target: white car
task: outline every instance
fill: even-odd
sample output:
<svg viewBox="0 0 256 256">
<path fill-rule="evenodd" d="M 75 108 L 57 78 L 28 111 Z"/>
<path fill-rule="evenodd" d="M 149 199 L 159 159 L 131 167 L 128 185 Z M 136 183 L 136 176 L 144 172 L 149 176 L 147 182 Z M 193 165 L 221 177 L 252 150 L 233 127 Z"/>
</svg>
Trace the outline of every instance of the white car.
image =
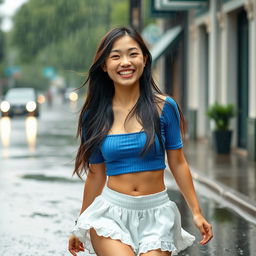
<svg viewBox="0 0 256 256">
<path fill-rule="evenodd" d="M 11 117 L 15 115 L 27 115 L 39 117 L 39 105 L 37 102 L 37 96 L 35 91 L 34 88 L 12 88 L 7 91 L 3 101 L 1 103 L 0 108 L 2 116 L 9 116 Z"/>
</svg>

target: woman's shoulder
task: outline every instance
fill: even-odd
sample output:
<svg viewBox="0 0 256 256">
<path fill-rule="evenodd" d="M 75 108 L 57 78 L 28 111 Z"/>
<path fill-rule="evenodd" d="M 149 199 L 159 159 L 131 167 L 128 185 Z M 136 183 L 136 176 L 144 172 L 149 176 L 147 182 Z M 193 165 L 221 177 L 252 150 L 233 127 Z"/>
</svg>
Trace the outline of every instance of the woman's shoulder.
<svg viewBox="0 0 256 256">
<path fill-rule="evenodd" d="M 162 94 L 158 94 L 156 93 L 155 95 L 156 97 L 161 99 L 164 100 L 166 99 L 167 95 Z"/>
<path fill-rule="evenodd" d="M 166 95 L 162 95 L 158 94 L 157 97 L 161 99 L 162 103 L 160 103 L 161 109 L 160 119 L 165 122 L 169 122 L 171 120 L 175 117 L 180 118 L 178 107 L 178 105 L 174 99 L 170 96 L 165 94 Z"/>
<path fill-rule="evenodd" d="M 164 110 L 165 106 L 168 105 L 171 107 L 177 108 L 177 104 L 175 100 L 170 96 L 166 94 L 155 94 L 155 95 L 159 100 L 160 98 L 160 104 L 159 104 L 162 110 Z M 168 107 L 167 108 L 168 110 Z"/>
<path fill-rule="evenodd" d="M 163 110 L 165 103 L 165 98 L 167 97 L 161 94 L 156 94 L 154 95 L 155 97 L 154 102 L 155 102 L 157 109 L 159 113 L 159 115 L 160 117 L 163 112 Z"/>
</svg>

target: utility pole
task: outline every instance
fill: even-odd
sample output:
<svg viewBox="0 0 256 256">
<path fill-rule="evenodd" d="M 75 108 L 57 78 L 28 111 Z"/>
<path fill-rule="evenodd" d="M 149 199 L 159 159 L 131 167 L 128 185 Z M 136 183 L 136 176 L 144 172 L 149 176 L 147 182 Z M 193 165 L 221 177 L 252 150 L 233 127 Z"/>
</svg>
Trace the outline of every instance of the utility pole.
<svg viewBox="0 0 256 256">
<path fill-rule="evenodd" d="M 129 22 L 131 27 L 135 28 L 138 32 L 141 32 L 142 30 L 142 25 L 141 8 L 141 0 L 130 0 L 129 18 Z"/>
</svg>

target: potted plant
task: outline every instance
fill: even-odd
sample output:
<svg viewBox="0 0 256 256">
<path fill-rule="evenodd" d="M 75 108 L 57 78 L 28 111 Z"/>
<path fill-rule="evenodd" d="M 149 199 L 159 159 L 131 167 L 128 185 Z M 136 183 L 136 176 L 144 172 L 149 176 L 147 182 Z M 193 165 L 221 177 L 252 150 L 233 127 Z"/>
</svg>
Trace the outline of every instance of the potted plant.
<svg viewBox="0 0 256 256">
<path fill-rule="evenodd" d="M 226 154 L 230 153 L 232 134 L 232 130 L 229 130 L 230 119 L 235 116 L 235 112 L 233 104 L 222 105 L 217 102 L 216 102 L 211 106 L 210 106 L 206 114 L 207 114 L 209 118 L 214 120 L 215 124 L 215 129 L 213 132 L 213 139 L 215 147 L 217 153 L 222 154 Z"/>
</svg>

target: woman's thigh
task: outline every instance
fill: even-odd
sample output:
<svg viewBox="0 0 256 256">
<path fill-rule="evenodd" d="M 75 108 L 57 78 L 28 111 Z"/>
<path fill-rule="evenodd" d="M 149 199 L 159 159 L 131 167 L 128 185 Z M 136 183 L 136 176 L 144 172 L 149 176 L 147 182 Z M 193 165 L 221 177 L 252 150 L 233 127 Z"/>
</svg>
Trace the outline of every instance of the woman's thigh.
<svg viewBox="0 0 256 256">
<path fill-rule="evenodd" d="M 138 256 L 171 256 L 172 253 L 167 251 L 156 250 L 151 250 L 151 251 L 144 253 L 142 253 Z"/>
<path fill-rule="evenodd" d="M 96 232 L 92 227 L 90 231 L 91 242 L 95 251 L 97 255 L 98 256 L 121 256 L 119 255 L 126 256 L 135 256 L 135 255 L 132 248 L 128 245 L 123 243 L 118 240 L 114 240 L 110 238 L 107 238 L 102 236 L 98 236 Z"/>
</svg>

